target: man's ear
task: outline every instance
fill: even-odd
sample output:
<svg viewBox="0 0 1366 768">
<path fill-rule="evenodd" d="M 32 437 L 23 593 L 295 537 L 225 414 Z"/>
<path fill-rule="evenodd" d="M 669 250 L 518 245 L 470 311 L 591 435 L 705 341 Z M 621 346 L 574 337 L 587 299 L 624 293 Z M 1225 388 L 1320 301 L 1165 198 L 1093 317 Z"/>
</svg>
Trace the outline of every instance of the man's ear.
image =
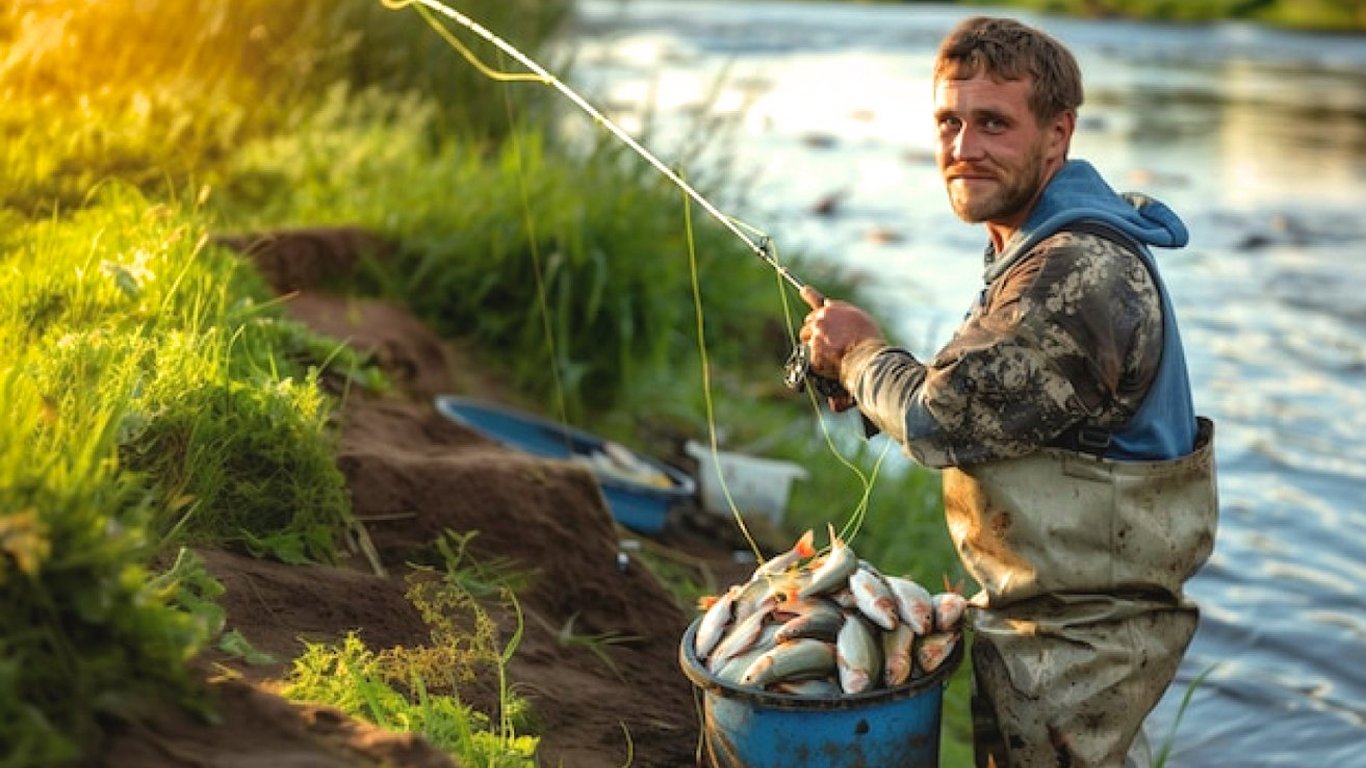
<svg viewBox="0 0 1366 768">
<path fill-rule="evenodd" d="M 1076 111 L 1068 109 L 1063 111 L 1053 118 L 1049 125 L 1050 147 L 1050 155 L 1063 159 L 1066 159 L 1076 124 Z"/>
</svg>

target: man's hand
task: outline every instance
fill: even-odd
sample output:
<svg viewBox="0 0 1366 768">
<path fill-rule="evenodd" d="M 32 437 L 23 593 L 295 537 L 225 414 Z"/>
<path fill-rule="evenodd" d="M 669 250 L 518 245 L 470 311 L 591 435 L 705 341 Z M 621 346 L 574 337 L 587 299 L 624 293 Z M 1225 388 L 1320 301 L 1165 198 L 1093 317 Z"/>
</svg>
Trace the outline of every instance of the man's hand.
<svg viewBox="0 0 1366 768">
<path fill-rule="evenodd" d="M 866 312 L 848 302 L 827 300 L 819 291 L 810 286 L 804 286 L 800 295 L 812 309 L 805 318 L 798 338 L 808 346 L 810 371 L 818 376 L 842 382 L 841 369 L 845 353 L 856 344 L 867 339 L 881 339 L 882 335 L 877 325 Z M 831 409 L 837 412 L 846 410 L 856 405 L 852 395 L 843 394 L 828 399 Z"/>
</svg>

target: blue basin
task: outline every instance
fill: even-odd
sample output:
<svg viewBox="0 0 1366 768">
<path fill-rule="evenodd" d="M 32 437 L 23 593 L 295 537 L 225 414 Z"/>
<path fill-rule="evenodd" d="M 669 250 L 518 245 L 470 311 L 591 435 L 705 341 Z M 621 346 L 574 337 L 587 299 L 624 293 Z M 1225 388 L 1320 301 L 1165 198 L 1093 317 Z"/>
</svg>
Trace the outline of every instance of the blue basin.
<svg viewBox="0 0 1366 768">
<path fill-rule="evenodd" d="M 448 418 L 505 445 L 540 457 L 569 460 L 580 459 L 592 469 L 614 518 L 624 526 L 643 533 L 657 533 L 663 530 L 672 507 L 695 495 L 695 480 L 680 470 L 648 457 L 630 454 L 629 459 L 636 469 L 645 469 L 655 482 L 645 482 L 608 468 L 604 459 L 609 453 L 621 457 L 624 448 L 587 432 L 520 411 L 458 396 L 444 395 L 436 398 L 435 404 L 438 411 Z"/>
<path fill-rule="evenodd" d="M 694 638 L 701 621 L 700 617 L 689 626 L 680 643 L 679 661 L 685 675 L 703 695 L 702 726 L 708 764 L 715 768 L 939 768 L 940 732 L 944 687 L 963 657 L 962 639 L 937 671 L 899 687 L 831 698 L 817 698 L 770 692 L 728 683 L 709 672 L 694 653 Z"/>
</svg>

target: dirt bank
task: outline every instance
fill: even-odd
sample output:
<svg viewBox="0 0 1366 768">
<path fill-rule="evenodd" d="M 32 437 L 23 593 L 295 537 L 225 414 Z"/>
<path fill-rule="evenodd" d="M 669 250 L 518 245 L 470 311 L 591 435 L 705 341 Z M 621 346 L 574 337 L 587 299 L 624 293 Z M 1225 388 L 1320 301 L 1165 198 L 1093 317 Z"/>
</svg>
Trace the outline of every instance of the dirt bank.
<svg viewBox="0 0 1366 768">
<path fill-rule="evenodd" d="M 691 686 L 676 665 L 677 644 L 690 617 L 636 560 L 620 565 L 621 539 L 641 537 L 616 526 L 592 477 L 585 469 L 508 450 L 439 415 L 431 403 L 437 393 L 456 393 L 510 404 L 514 394 L 480 367 L 473 351 L 436 337 L 401 306 L 317 291 L 317 278 L 354 262 L 359 251 L 382 252 L 386 244 L 356 231 L 314 230 L 279 234 L 265 248 L 246 237 L 231 241 L 253 255 L 272 284 L 285 296 L 290 316 L 373 355 L 398 384 L 398 391 L 381 397 L 350 390 L 338 414 L 338 464 L 347 479 L 355 515 L 365 530 L 341 567 L 289 566 L 211 550 L 200 553 L 211 573 L 224 584 L 227 626 L 279 661 L 259 667 L 216 653 L 198 661 L 221 703 L 219 722 L 209 725 L 184 716 L 164 716 L 139 729 L 118 731 L 105 756 L 106 766 L 213 766 L 450 765 L 449 760 L 420 739 L 379 731 L 326 708 L 292 705 L 270 693 L 305 642 L 335 641 L 354 630 L 373 650 L 430 643 L 429 627 L 404 595 L 408 562 L 430 556 L 431 542 L 446 530 L 477 531 L 468 552 L 481 561 L 508 561 L 531 576 L 530 586 L 519 593 L 526 631 L 508 669 L 511 681 L 536 712 L 542 765 L 577 768 L 693 765 L 699 725 Z M 745 569 L 730 563 L 727 545 L 675 526 L 651 543 L 700 561 L 721 584 L 738 579 Z M 493 680 L 482 680 L 460 692 L 462 699 L 490 713 L 497 702 Z M 610 665 L 586 647 L 561 640 L 566 629 L 580 636 L 611 636 Z M 513 616 L 499 616 L 505 637 L 511 635 Z M 366 538 L 376 557 L 363 556 Z"/>
</svg>

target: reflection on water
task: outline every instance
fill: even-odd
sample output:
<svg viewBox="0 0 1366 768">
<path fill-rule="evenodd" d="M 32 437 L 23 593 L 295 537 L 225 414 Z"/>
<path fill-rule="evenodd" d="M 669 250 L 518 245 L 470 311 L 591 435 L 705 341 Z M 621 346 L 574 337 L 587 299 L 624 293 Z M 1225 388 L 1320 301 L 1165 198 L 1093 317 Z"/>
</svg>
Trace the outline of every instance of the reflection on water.
<svg viewBox="0 0 1366 768">
<path fill-rule="evenodd" d="M 1366 766 L 1366 440 L 1366 47 L 1359 38 L 1291 34 L 1242 25 L 1179 27 L 1021 16 L 1047 28 L 1074 48 L 1087 79 L 1087 95 L 1073 154 L 1092 160 L 1118 189 L 1141 189 L 1167 202 L 1188 221 L 1193 244 L 1182 252 L 1157 254 L 1182 320 L 1198 407 L 1217 422 L 1222 521 L 1214 556 L 1189 587 L 1204 616 L 1179 678 L 1149 724 L 1155 746 L 1166 740 L 1187 685 L 1209 669 L 1180 725 L 1170 766 Z M 824 256 L 856 273 L 877 274 L 878 308 L 896 338 L 924 357 L 945 341 L 980 284 L 982 231 L 958 222 L 949 211 L 932 160 L 929 70 L 934 47 L 952 23 L 983 8 L 951 6 L 582 0 L 573 83 L 627 127 L 652 126 L 646 142 L 669 163 L 685 158 L 694 179 L 720 161 L 743 188 L 713 192 L 723 209 L 768 230 L 781 246 Z"/>
</svg>

